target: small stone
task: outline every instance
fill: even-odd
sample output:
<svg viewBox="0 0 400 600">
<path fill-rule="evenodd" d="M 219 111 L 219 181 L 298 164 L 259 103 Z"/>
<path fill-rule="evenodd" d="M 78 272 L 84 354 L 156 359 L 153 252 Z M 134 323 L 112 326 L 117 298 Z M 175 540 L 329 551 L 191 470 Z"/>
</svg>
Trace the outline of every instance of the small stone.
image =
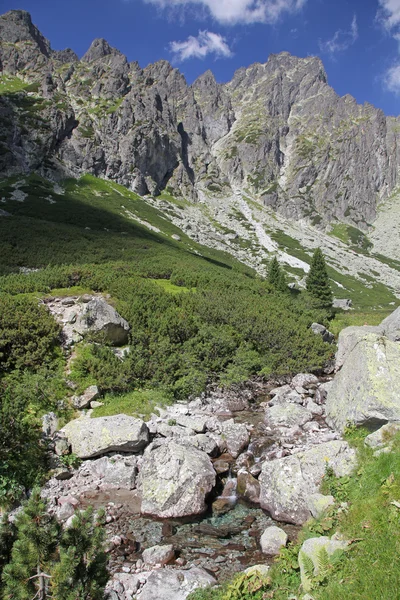
<svg viewBox="0 0 400 600">
<path fill-rule="evenodd" d="M 258 574 L 262 576 L 266 576 L 268 574 L 270 567 L 267 565 L 262 564 L 258 564 L 247 568 L 244 572 L 248 575 Z"/>
<path fill-rule="evenodd" d="M 314 518 L 318 518 L 325 512 L 327 508 L 335 503 L 334 497 L 330 495 L 325 495 L 318 493 L 316 493 L 309 496 L 307 501 L 307 505 L 311 513 Z"/>
<path fill-rule="evenodd" d="M 149 548 L 143 551 L 142 556 L 143 560 L 146 565 L 162 565 L 167 564 L 175 558 L 175 553 L 174 549 L 172 545 L 168 545 L 160 546 L 162 545 Z"/>
<path fill-rule="evenodd" d="M 288 538 L 287 534 L 280 528 L 275 526 L 271 526 L 266 529 L 262 535 L 260 541 L 261 548 L 263 553 L 270 556 L 274 556 L 279 554 L 281 548 L 286 546 Z"/>
<path fill-rule="evenodd" d="M 90 402 L 90 408 L 93 409 L 98 408 L 104 406 L 104 403 L 95 400 Z"/>
</svg>

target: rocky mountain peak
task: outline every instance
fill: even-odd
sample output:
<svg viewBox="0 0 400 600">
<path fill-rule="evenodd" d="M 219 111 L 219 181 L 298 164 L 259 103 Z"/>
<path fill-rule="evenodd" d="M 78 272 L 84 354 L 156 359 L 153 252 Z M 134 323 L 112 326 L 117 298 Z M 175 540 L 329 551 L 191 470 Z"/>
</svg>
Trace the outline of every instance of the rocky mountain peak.
<svg viewBox="0 0 400 600">
<path fill-rule="evenodd" d="M 44 37 L 33 23 L 30 15 L 28 12 L 21 10 L 11 10 L 0 17 L 0 40 L 9 44 L 18 44 L 21 42 L 33 42 L 38 50 L 47 57 L 49 57 L 51 51 L 49 41 Z"/>
<path fill-rule="evenodd" d="M 101 38 L 96 38 L 92 43 L 90 47 L 81 60 L 83 62 L 89 63 L 105 57 L 110 55 L 123 56 L 121 52 L 115 48 L 111 46 L 105 39 Z"/>
<path fill-rule="evenodd" d="M 40 94 L 50 101 L 45 108 L 37 97 L 37 124 L 29 123 L 31 138 L 26 134 L 27 122 L 10 108 L 7 98 L 0 98 L 0 116 L 4 112 L 11 126 L 4 131 L 4 151 L 0 148 L 0 170 L 7 173 L 39 169 L 50 157 L 63 173 L 78 175 L 88 173 L 111 179 L 141 193 L 156 194 L 168 187 L 173 194 L 194 200 L 212 194 L 232 194 L 234 190 L 249 190 L 256 199 L 289 218 L 308 220 L 323 227 L 336 219 L 366 230 L 375 218 L 377 204 L 399 184 L 400 148 L 398 141 L 399 119 L 389 118 L 370 105 L 359 106 L 351 96 L 339 97 L 328 84 L 323 64 L 318 57 L 296 57 L 287 52 L 271 55 L 265 63 L 258 63 L 239 69 L 229 83 L 218 84 L 209 70 L 189 86 L 181 72 L 164 59 L 142 69 L 137 63 L 128 63 L 125 56 L 103 39 L 95 39 L 80 62 L 72 50 L 53 52 L 25 11 L 11 11 L 0 18 L 0 66 L 4 72 L 40 84 Z M 75 63 L 61 68 L 59 63 Z"/>
</svg>

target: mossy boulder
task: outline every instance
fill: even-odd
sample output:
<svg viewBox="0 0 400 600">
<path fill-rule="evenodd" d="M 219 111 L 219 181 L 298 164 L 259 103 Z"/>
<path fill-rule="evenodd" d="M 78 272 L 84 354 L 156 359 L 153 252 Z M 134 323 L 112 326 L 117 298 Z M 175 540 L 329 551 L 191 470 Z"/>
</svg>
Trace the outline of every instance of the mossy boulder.
<svg viewBox="0 0 400 600">
<path fill-rule="evenodd" d="M 346 441 L 334 441 L 323 443 L 309 450 L 286 457 L 265 462 L 259 480 L 261 486 L 260 501 L 261 507 L 269 512 L 275 520 L 297 524 L 302 524 L 310 518 L 313 505 L 311 497 L 318 492 L 327 467 L 332 468 L 336 476 L 345 476 L 351 473 L 356 464 L 356 458 L 355 451 L 349 447 Z"/>
<path fill-rule="evenodd" d="M 182 445 L 172 439 L 153 442 L 145 451 L 141 468 L 138 487 L 142 497 L 142 513 L 163 518 L 173 518 L 201 514 L 206 510 L 206 497 L 215 485 L 216 474 L 209 457 L 206 453 L 194 447 Z"/>
<path fill-rule="evenodd" d="M 86 417 L 79 418 L 68 423 L 61 431 L 67 438 L 73 453 L 80 458 L 85 459 L 97 457 L 112 452 L 126 452 L 133 453 L 138 452 L 144 448 L 149 442 L 149 432 L 147 426 L 142 420 L 122 414 L 108 417 L 100 417 L 91 419 Z"/>
<path fill-rule="evenodd" d="M 342 368 L 336 376 L 328 392 L 326 404 L 327 423 L 342 432 L 349 423 L 358 426 L 365 426 L 372 430 L 377 429 L 388 422 L 400 422 L 400 345 L 379 334 L 367 331 L 362 335 L 358 331 L 356 343 L 346 355 Z"/>
</svg>

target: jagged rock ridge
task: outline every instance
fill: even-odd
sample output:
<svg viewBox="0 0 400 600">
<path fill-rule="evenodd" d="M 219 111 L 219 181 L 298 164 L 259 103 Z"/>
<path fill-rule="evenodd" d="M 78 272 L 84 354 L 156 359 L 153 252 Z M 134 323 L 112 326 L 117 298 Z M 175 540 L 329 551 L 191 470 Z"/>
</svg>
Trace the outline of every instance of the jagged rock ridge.
<svg viewBox="0 0 400 600">
<path fill-rule="evenodd" d="M 29 85 L 24 91 L 0 94 L 0 170 L 3 175 L 36 171 L 51 178 L 89 173 L 115 181 L 141 194 L 157 194 L 164 189 L 194 201 L 211 195 L 224 197 L 236 190 L 248 190 L 262 202 L 287 217 L 304 218 L 317 225 L 337 220 L 348 222 L 364 228 L 375 218 L 377 202 L 390 194 L 397 184 L 400 155 L 397 136 L 400 122 L 368 104 L 361 106 L 350 96 L 339 97 L 327 83 L 325 71 L 319 57 L 297 58 L 285 52 L 270 56 L 266 63 L 239 69 L 230 83 L 218 84 L 209 70 L 189 87 L 182 74 L 164 60 L 141 69 L 102 39 L 95 40 L 80 62 L 72 50 L 54 51 L 32 22 L 29 14 L 23 11 L 11 11 L 0 17 L 0 67 L 5 77 L 17 76 Z"/>
</svg>

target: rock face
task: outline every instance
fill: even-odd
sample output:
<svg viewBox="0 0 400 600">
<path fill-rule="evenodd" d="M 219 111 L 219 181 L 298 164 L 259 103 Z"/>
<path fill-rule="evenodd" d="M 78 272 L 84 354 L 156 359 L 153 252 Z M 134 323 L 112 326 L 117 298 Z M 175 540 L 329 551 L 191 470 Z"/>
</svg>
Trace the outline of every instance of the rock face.
<svg viewBox="0 0 400 600">
<path fill-rule="evenodd" d="M 288 217 L 326 223 L 334 218 L 364 228 L 374 219 L 378 199 L 389 194 L 397 186 L 400 150 L 397 140 L 398 119 L 388 117 L 367 103 L 360 107 L 351 96 L 338 97 L 328 85 L 325 71 L 319 57 L 296 58 L 286 52 L 270 56 L 266 63 L 239 69 L 229 83 L 219 85 L 210 71 L 189 86 L 180 72 L 164 60 L 141 69 L 137 63 L 129 63 L 121 53 L 102 39 L 95 40 L 80 62 L 71 50 L 55 51 L 32 23 L 29 14 L 23 11 L 11 11 L 0 17 L 0 65 L 4 74 L 20 77 L 35 88 L 30 97 L 32 121 L 28 126 L 19 109 L 26 93 L 1 96 L 2 137 L 0 157 L 1 175 L 39 170 L 42 174 L 75 175 L 87 173 L 111 179 L 141 194 L 156 194 L 167 187 L 175 194 L 195 200 L 211 192 L 216 195 L 229 193 L 234 188 L 248 189 L 264 203 Z"/>
<path fill-rule="evenodd" d="M 354 332 L 354 327 L 352 332 L 345 334 L 346 339 L 353 339 L 352 348 L 345 355 L 343 366 L 336 375 L 328 392 L 326 407 L 327 422 L 342 432 L 347 424 L 351 423 L 357 426 L 365 426 L 373 430 L 390 421 L 400 422 L 400 346 L 379 334 L 368 332 L 358 331 Z"/>
<path fill-rule="evenodd" d="M 67 437 L 72 449 L 73 453 L 80 458 L 85 459 L 96 457 L 113 451 L 118 452 L 138 452 L 144 448 L 149 442 L 149 434 L 148 429 L 145 423 L 139 419 L 122 414 L 110 417 L 86 418 L 82 418 L 76 419 L 70 422 L 61 430 Z"/>
<path fill-rule="evenodd" d="M 273 518 L 277 520 L 297 524 L 301 524 L 310 518 L 311 514 L 310 496 L 317 493 L 327 466 L 331 467 L 337 476 L 349 475 L 356 464 L 355 451 L 344 441 L 331 441 L 320 445 L 304 452 L 300 452 L 294 455 L 270 461 L 264 463 L 259 480 L 261 486 L 260 501 L 261 507 L 270 512 Z"/>
<path fill-rule="evenodd" d="M 205 498 L 215 484 L 216 474 L 210 459 L 207 454 L 193 447 L 185 447 L 172 440 L 162 443 L 154 442 L 145 450 L 138 486 L 142 496 L 142 513 L 160 517 L 181 517 L 191 515 L 200 514 L 206 510 Z"/>
</svg>

